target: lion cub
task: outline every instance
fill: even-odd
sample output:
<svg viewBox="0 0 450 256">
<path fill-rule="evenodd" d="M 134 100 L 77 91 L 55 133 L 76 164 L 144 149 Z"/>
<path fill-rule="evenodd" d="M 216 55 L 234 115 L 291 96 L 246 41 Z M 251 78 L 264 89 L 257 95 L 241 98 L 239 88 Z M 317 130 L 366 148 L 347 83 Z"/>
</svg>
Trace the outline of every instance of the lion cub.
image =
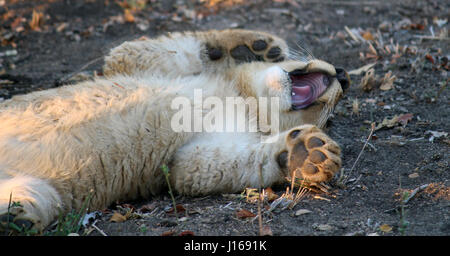
<svg viewBox="0 0 450 256">
<path fill-rule="evenodd" d="M 179 193 L 193 196 L 214 193 L 241 192 L 244 188 L 260 186 L 260 168 L 265 187 L 280 182 L 295 171 L 298 177 L 315 182 L 329 181 L 341 166 L 340 147 L 321 130 L 348 82 L 344 72 L 321 60 L 299 61 L 291 56 L 285 41 L 268 33 L 240 30 L 175 33 L 157 38 L 126 42 L 111 51 L 105 58 L 104 77 L 80 83 L 14 97 L 0 104 L 0 229 L 6 230 L 8 223 L 41 230 L 51 223 L 59 213 L 81 208 L 84 201 L 90 195 L 89 210 L 103 209 L 114 202 L 152 196 L 167 186 L 160 166 L 169 166 L 171 186 Z M 236 122 L 233 116 L 224 113 L 229 99 L 240 99 L 235 112 L 245 119 Z M 266 119 L 261 113 L 264 109 L 268 114 Z M 245 123 L 255 124 L 247 130 Z M 205 129 L 212 126 L 226 129 Z"/>
</svg>

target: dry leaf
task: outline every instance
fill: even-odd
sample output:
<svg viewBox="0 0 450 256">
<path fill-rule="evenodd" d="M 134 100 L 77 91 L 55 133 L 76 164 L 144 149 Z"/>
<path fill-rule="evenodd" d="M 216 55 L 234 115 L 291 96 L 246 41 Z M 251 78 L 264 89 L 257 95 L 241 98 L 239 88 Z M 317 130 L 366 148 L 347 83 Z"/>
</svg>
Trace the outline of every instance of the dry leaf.
<svg viewBox="0 0 450 256">
<path fill-rule="evenodd" d="M 426 27 L 422 24 L 410 24 L 410 29 L 417 30 L 424 30 L 425 28 Z"/>
<path fill-rule="evenodd" d="M 124 12 L 124 18 L 126 22 L 133 23 L 135 22 L 135 18 L 132 14 L 129 9 L 125 9 Z"/>
<path fill-rule="evenodd" d="M 175 232 L 174 230 L 168 230 L 170 231 L 166 231 L 161 234 L 161 236 L 173 236 Z"/>
<path fill-rule="evenodd" d="M 152 202 L 154 203 L 144 205 L 138 209 L 139 212 L 146 213 L 151 212 L 157 207 L 157 203 L 156 202 Z"/>
<path fill-rule="evenodd" d="M 264 194 L 266 195 L 268 202 L 271 202 L 275 200 L 280 197 L 276 194 L 275 194 L 271 188 L 267 188 L 264 190 Z"/>
<path fill-rule="evenodd" d="M 378 124 L 375 130 L 378 130 L 382 128 L 391 128 L 397 125 L 398 123 L 398 116 L 396 115 L 391 119 L 387 118 L 387 117 L 383 119 L 382 123 Z"/>
<path fill-rule="evenodd" d="M 16 30 L 14 31 L 18 32 L 17 29 L 17 27 L 18 29 L 20 25 L 21 26 L 23 21 L 26 20 L 22 17 L 16 17 L 18 18 L 14 19 L 14 21 L 10 24 L 11 30 Z"/>
<path fill-rule="evenodd" d="M 368 41 L 369 47 L 369 49 L 372 55 L 375 56 L 377 57 L 375 58 L 378 58 L 378 54 L 376 50 L 373 45 L 369 42 Z"/>
<path fill-rule="evenodd" d="M 125 9 L 127 9 L 131 8 L 130 3 L 129 5 L 128 1 L 116 1 L 119 6 Z"/>
<path fill-rule="evenodd" d="M 115 212 L 112 217 L 111 217 L 109 221 L 112 222 L 120 223 L 126 221 L 127 219 L 127 217 L 117 212 Z"/>
<path fill-rule="evenodd" d="M 393 84 L 396 79 L 396 76 L 391 74 L 393 73 L 390 70 L 389 72 L 385 74 L 384 78 L 382 79 L 380 89 L 385 91 L 393 88 Z"/>
<path fill-rule="evenodd" d="M 434 65 L 435 64 L 435 60 L 434 60 L 433 56 L 429 55 L 431 54 L 426 54 L 425 58 L 429 61 Z"/>
<path fill-rule="evenodd" d="M 236 216 L 241 219 L 249 218 L 257 216 L 255 214 L 247 210 L 243 209 L 240 209 L 242 210 L 236 212 Z"/>
<path fill-rule="evenodd" d="M 132 41 L 144 41 L 149 40 L 151 39 L 145 36 L 142 36 Z"/>
<path fill-rule="evenodd" d="M 409 113 L 405 114 L 404 114 L 398 117 L 398 122 L 404 126 L 406 126 L 408 122 L 412 120 L 413 116 L 413 114 Z"/>
<path fill-rule="evenodd" d="M 184 205 L 178 204 L 177 203 L 176 208 L 177 214 L 187 211 L 186 210 L 183 206 Z M 173 207 L 169 209 L 166 213 L 174 213 L 174 209 Z"/>
<path fill-rule="evenodd" d="M 260 236 L 273 236 L 273 233 L 270 227 L 268 226 L 263 226 L 261 230 L 260 231 Z"/>
<path fill-rule="evenodd" d="M 191 231 L 184 231 L 180 233 L 179 236 L 194 236 L 194 233 Z"/>
<path fill-rule="evenodd" d="M 381 231 L 387 233 L 391 231 L 392 231 L 392 227 L 387 224 L 384 224 L 379 227 Z"/>
<path fill-rule="evenodd" d="M 368 31 L 367 31 L 363 33 L 362 36 L 365 40 L 372 41 L 374 40 L 374 38 L 372 34 L 373 33 L 371 33 Z"/>
<path fill-rule="evenodd" d="M 375 71 L 373 68 L 370 68 L 361 80 L 361 88 L 365 91 L 370 91 L 374 88 L 376 84 L 376 80 Z"/>
<path fill-rule="evenodd" d="M 39 12 L 37 12 L 34 10 L 33 10 L 31 22 L 30 20 L 29 25 L 32 30 L 39 30 L 41 25 L 43 25 L 43 13 Z"/>
</svg>

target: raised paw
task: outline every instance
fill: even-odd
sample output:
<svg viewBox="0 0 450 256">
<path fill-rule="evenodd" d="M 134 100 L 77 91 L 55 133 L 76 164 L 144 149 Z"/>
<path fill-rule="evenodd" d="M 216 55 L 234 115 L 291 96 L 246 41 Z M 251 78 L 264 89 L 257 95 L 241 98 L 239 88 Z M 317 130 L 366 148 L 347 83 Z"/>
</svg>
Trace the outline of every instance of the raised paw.
<svg viewBox="0 0 450 256">
<path fill-rule="evenodd" d="M 0 214 L 0 235 L 5 234 L 5 235 L 14 234 L 35 234 L 40 228 L 39 222 L 33 216 L 29 216 L 25 211 L 22 206 L 15 206 L 10 208 L 6 213 Z"/>
<path fill-rule="evenodd" d="M 295 176 L 311 182 L 321 182 L 330 180 L 341 167 L 340 148 L 337 144 L 318 128 L 312 125 L 303 125 L 289 131 L 286 137 L 287 152 L 282 156 L 280 157 L 285 159 L 290 176 L 295 172 Z"/>
<path fill-rule="evenodd" d="M 206 44 L 206 48 L 209 59 L 213 61 L 223 60 L 229 57 L 234 60 L 237 64 L 247 62 L 259 61 L 270 62 L 279 62 L 285 60 L 288 54 L 288 48 L 286 43 L 282 39 L 267 33 L 235 29 L 237 30 L 230 30 L 218 31 L 212 36 L 208 36 Z"/>
</svg>

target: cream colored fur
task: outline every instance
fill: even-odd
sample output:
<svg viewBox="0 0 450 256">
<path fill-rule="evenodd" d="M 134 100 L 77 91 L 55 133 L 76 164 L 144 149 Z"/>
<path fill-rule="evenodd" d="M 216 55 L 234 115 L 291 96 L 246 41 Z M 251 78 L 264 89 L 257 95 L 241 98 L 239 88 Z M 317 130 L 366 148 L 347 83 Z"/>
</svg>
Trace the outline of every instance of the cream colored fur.
<svg viewBox="0 0 450 256">
<path fill-rule="evenodd" d="M 229 48 L 234 44 L 257 37 L 270 37 L 271 42 L 279 44 L 286 54 L 287 50 L 283 41 L 269 34 L 240 31 L 213 32 L 178 34 L 157 39 L 127 42 L 113 50 L 105 59 L 105 78 L 14 97 L 0 104 L 0 215 L 7 213 L 10 194 L 13 201 L 19 201 L 24 207 L 9 209 L 15 218 L 29 220 L 39 229 L 46 227 L 57 217 L 58 213 L 80 208 L 87 196 L 92 195 L 89 211 L 102 209 L 114 202 L 149 196 L 160 192 L 166 185 L 161 168 L 164 164 L 169 166 L 171 182 L 178 193 L 193 195 L 216 193 L 239 192 L 245 188 L 259 186 L 259 167 L 263 170 L 264 187 L 283 180 L 289 173 L 277 163 L 277 157 L 281 152 L 289 150 L 286 136 L 295 129 L 320 137 L 338 150 L 338 145 L 309 123 L 322 127 L 342 92 L 336 79 L 312 110 L 291 111 L 289 83 L 285 70 L 301 69 L 335 74 L 334 66 L 318 60 L 307 63 L 290 60 L 278 63 L 255 62 L 236 65 L 231 58 L 224 57 L 220 62 L 214 63 L 205 57 L 205 41 L 212 44 L 224 42 L 223 47 Z M 171 119 L 176 110 L 171 109 L 171 103 L 174 98 L 182 96 L 192 100 L 194 89 L 202 89 L 203 97 L 215 96 L 224 99 L 232 96 L 279 97 L 281 102 L 280 123 L 281 131 L 274 143 L 261 143 L 261 133 L 208 133 L 174 132 L 171 128 Z M 339 152 L 329 152 L 324 149 L 325 155 L 336 154 L 338 165 L 324 170 L 334 174 L 340 167 Z M 231 34 L 235 36 L 227 40 L 222 37 Z M 207 111 L 196 105 L 192 107 Z"/>
</svg>

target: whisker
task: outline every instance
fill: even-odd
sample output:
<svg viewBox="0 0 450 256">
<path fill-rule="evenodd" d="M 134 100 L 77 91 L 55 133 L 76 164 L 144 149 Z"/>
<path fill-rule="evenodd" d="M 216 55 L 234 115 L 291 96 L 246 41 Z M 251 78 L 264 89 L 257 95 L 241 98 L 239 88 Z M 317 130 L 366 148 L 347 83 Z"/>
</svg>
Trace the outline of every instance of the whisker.
<svg viewBox="0 0 450 256">
<path fill-rule="evenodd" d="M 297 60 L 305 62 L 309 62 L 311 60 L 309 56 L 304 54 L 304 53 L 296 51 L 297 50 L 290 50 L 290 54 L 289 58 L 295 60 Z"/>
<path fill-rule="evenodd" d="M 316 59 L 310 50 L 300 44 L 302 42 L 295 42 L 295 44 L 298 49 L 291 49 L 290 52 L 292 52 L 293 57 L 299 58 L 299 60 L 305 61 L 303 60 L 310 61 Z"/>
</svg>

